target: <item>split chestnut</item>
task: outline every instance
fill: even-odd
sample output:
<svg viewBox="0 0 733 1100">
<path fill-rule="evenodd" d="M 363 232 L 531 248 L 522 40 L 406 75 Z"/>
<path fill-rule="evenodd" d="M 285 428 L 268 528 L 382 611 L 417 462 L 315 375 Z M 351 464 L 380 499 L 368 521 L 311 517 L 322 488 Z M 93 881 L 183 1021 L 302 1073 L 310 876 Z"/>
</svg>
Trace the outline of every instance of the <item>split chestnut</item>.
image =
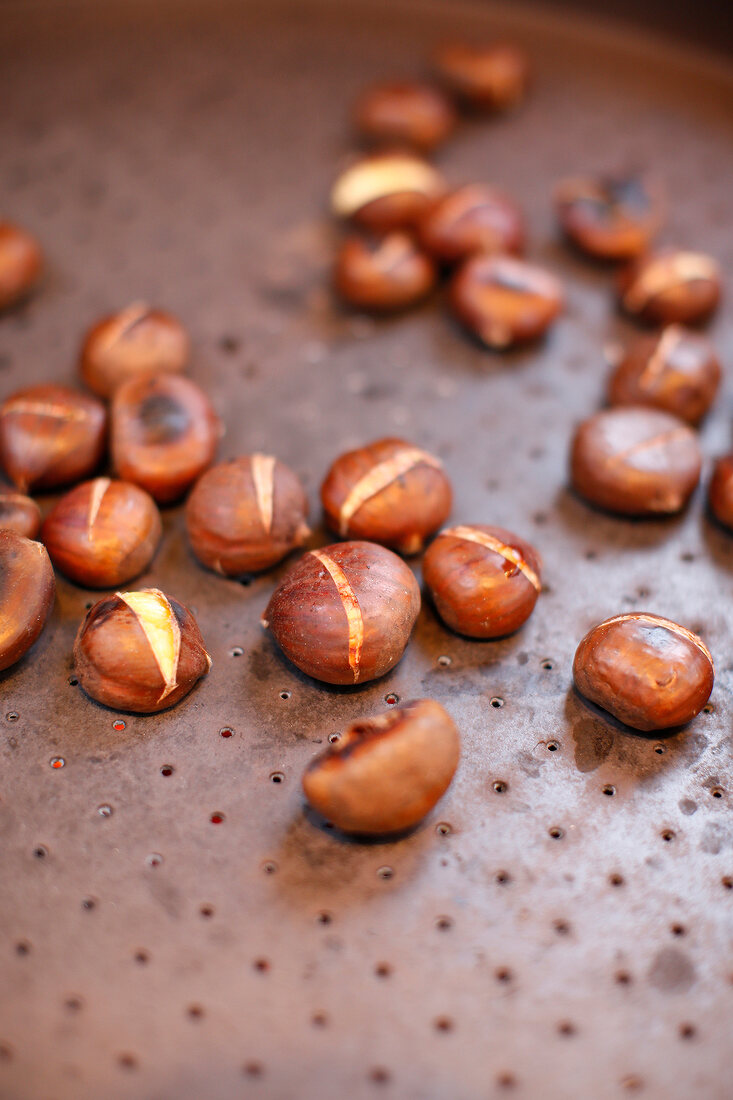
<svg viewBox="0 0 733 1100">
<path fill-rule="evenodd" d="M 582 640 L 576 652 L 573 669 L 575 684 L 581 694 L 633 728 L 644 731 L 663 729 L 683 725 L 696 716 L 707 702 L 713 688 L 714 668 L 710 652 L 699 637 L 679 624 L 653 614 L 634 612 L 615 616 L 594 627 Z"/>
<path fill-rule="evenodd" d="M 31 540 L 36 539 L 41 527 L 41 513 L 37 504 L 30 498 L 22 494 L 8 490 L 0 492 L 0 529 L 9 529 Z"/>
<path fill-rule="evenodd" d="M 42 257 L 40 249 L 36 241 L 29 233 L 9 222 L 0 220 L 0 310 L 8 308 L 23 300 L 30 292 L 38 281 L 42 266 Z"/>
<path fill-rule="evenodd" d="M 559 221 L 568 238 L 580 249 L 594 258 L 612 261 L 632 259 L 646 250 L 660 227 L 663 217 L 663 203 L 660 192 L 655 183 L 645 177 L 633 176 L 595 176 L 568 179 L 558 185 L 555 192 L 555 205 Z"/>
<path fill-rule="evenodd" d="M 354 121 L 357 131 L 368 141 L 385 145 L 408 145 L 428 152 L 445 141 L 456 126 L 456 115 L 450 100 L 438 89 L 426 84 L 415 82 L 393 82 L 374 85 L 361 94 L 355 106 Z"/>
<path fill-rule="evenodd" d="M 716 461 L 713 474 L 709 488 L 709 501 L 710 507 L 716 519 L 722 524 L 733 531 L 733 454 L 727 454 Z"/>
<path fill-rule="evenodd" d="M 417 248 L 412 238 L 404 232 L 395 231 L 379 238 L 348 237 L 342 244 L 337 256 L 334 277 L 335 288 L 342 299 L 349 304 L 365 311 L 388 312 L 408 308 L 423 299 L 435 287 L 436 273 L 432 260 Z"/>
<path fill-rule="evenodd" d="M 556 278 L 542 269 L 511 257 L 478 255 L 466 261 L 453 278 L 450 289 L 450 300 L 455 314 L 471 334 L 489 347 L 499 349 L 535 340 L 542 336 L 563 308 L 563 288 Z"/>
<path fill-rule="evenodd" d="M 494 188 L 481 184 L 471 184 L 456 189 L 438 201 L 427 213 L 419 225 L 419 238 L 426 251 L 443 263 L 454 264 L 475 254 L 491 254 L 502 253 L 521 254 L 524 248 L 525 232 L 523 215 L 513 200 Z"/>
<path fill-rule="evenodd" d="M 92 391 L 104 398 L 110 398 L 121 384 L 131 378 L 147 374 L 183 371 L 189 358 L 189 340 L 186 331 L 176 318 L 162 310 L 154 309 L 143 303 L 134 303 L 125 309 L 98 322 L 87 334 L 81 353 L 80 367 L 82 378 Z"/>
<path fill-rule="evenodd" d="M 403 654 L 420 609 L 420 592 L 414 575 L 401 559 L 389 550 L 372 543 L 356 541 L 332 545 L 306 553 L 288 573 L 272 595 L 261 624 L 270 630 L 288 659 L 304 673 L 328 683 L 350 685 L 378 678 L 395 666 Z"/>
<path fill-rule="evenodd" d="M 19 660 L 30 648 L 42 632 L 54 602 L 55 588 L 54 574 L 46 549 L 38 542 L 32 541 L 7 528 L 0 531 L 0 670 L 4 670 Z"/>
<path fill-rule="evenodd" d="M 449 787 L 459 761 L 460 741 L 455 724 L 444 708 L 435 700 L 419 700 L 370 718 L 357 720 L 347 727 L 340 739 L 312 761 L 303 775 L 303 790 L 310 805 L 327 820 L 346 832 L 364 835 L 385 835 L 413 827 L 425 817 Z"/>
<path fill-rule="evenodd" d="M 331 194 L 331 208 L 336 217 L 352 221 L 364 229 L 379 234 L 402 228 L 413 228 L 445 190 L 443 180 L 434 168 L 420 157 L 405 152 L 386 152 L 365 157 L 348 166 L 335 181 Z"/>
<path fill-rule="evenodd" d="M 513 107 L 524 98 L 529 78 L 529 61 L 524 52 L 513 45 L 500 43 L 476 46 L 461 42 L 444 44 L 434 56 L 434 68 L 437 76 L 443 84 L 464 106 L 483 111 L 499 111 Z"/>
<path fill-rule="evenodd" d="M 693 324 L 706 320 L 717 308 L 721 294 L 721 275 L 719 266 L 709 255 L 668 248 L 642 256 L 620 273 L 618 285 L 621 303 L 626 312 L 651 323 L 666 324 Z"/>
</svg>

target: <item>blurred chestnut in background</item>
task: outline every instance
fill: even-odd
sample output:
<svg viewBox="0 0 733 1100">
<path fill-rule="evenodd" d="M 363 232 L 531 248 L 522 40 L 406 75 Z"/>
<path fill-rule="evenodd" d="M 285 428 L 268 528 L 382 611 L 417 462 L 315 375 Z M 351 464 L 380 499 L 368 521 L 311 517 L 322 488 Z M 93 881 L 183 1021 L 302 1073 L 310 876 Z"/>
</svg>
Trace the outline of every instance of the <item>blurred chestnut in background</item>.
<svg viewBox="0 0 733 1100">
<path fill-rule="evenodd" d="M 403 654 L 420 609 L 420 592 L 413 573 L 397 555 L 381 546 L 369 542 L 356 541 L 336 544 L 306 553 L 286 575 L 272 595 L 261 623 L 270 630 L 288 659 L 305 674 L 328 683 L 350 685 L 378 678 L 395 666 Z"/>
<path fill-rule="evenodd" d="M 601 411 L 579 425 L 573 441 L 571 456 L 571 477 L 574 488 L 591 503 L 608 511 L 630 516 L 650 516 L 676 513 L 684 507 L 699 482 L 702 456 L 696 432 L 676 417 L 660 410 L 631 406 Z"/>
<path fill-rule="evenodd" d="M 713 474 L 709 488 L 709 504 L 715 518 L 726 527 L 733 531 L 733 453 L 718 458 L 715 464 Z"/>
<path fill-rule="evenodd" d="M 692 324 L 706 320 L 717 308 L 721 294 L 721 277 L 719 265 L 710 256 L 700 253 L 668 248 L 643 255 L 620 272 L 618 285 L 621 303 L 626 312 L 651 323 L 666 324 Z"/>
<path fill-rule="evenodd" d="M 0 461 L 9 479 L 23 492 L 54 488 L 88 477 L 100 463 L 105 451 L 107 414 L 103 404 L 97 399 L 63 386 L 40 384 L 17 392 L 0 404 Z"/>
<path fill-rule="evenodd" d="M 332 464 L 322 485 L 321 498 L 327 523 L 332 530 L 345 538 L 365 539 L 380 543 L 406 554 L 415 554 L 421 550 L 427 537 L 439 528 L 451 511 L 452 488 L 439 459 L 401 439 L 387 438 L 342 455 Z"/>
<path fill-rule="evenodd" d="M 414 827 L 428 814 L 449 786 L 459 761 L 460 739 L 452 718 L 437 701 L 426 699 L 409 703 L 376 716 L 359 719 L 348 726 L 339 739 L 309 763 L 303 777 L 303 790 L 310 805 L 328 821 L 346 832 L 368 835 L 388 834 Z"/>
<path fill-rule="evenodd" d="M 18 303 L 28 295 L 39 279 L 42 267 L 42 255 L 38 244 L 34 237 L 16 225 L 0 219 L 0 311 Z"/>
<path fill-rule="evenodd" d="M 160 503 L 169 503 L 181 497 L 195 480 L 213 461 L 222 428 L 208 398 L 195 383 L 177 374 L 162 374 L 131 379 L 118 388 L 114 395 L 111 412 L 111 448 L 114 467 L 121 478 L 142 486 Z"/>
<path fill-rule="evenodd" d="M 19 660 L 36 641 L 44 627 L 54 602 L 55 582 L 53 570 L 45 547 L 38 542 L 32 541 L 9 529 L 0 529 L 0 670 L 4 670 Z"/>
<path fill-rule="evenodd" d="M 466 261 L 454 275 L 450 288 L 450 301 L 455 314 L 468 331 L 488 347 L 502 349 L 539 339 L 563 309 L 563 290 L 559 281 L 543 269 L 512 257 L 478 255 Z"/>
<path fill-rule="evenodd" d="M 434 68 L 437 76 L 444 86 L 465 106 L 482 111 L 501 111 L 515 106 L 524 98 L 528 84 L 530 67 L 527 55 L 516 46 L 500 43 L 479 46 L 458 42 L 445 44 L 434 55 Z"/>
<path fill-rule="evenodd" d="M 443 263 L 452 264 L 478 253 L 488 254 L 501 253 L 521 254 L 524 248 L 525 233 L 523 216 L 518 206 L 512 199 L 495 189 L 483 184 L 470 184 L 452 191 L 437 201 L 420 222 L 418 239 L 427 252 Z"/>
<path fill-rule="evenodd" d="M 539 554 L 529 543 L 503 528 L 481 525 L 455 527 L 442 531 L 429 547 L 423 561 L 423 577 L 441 618 L 455 632 L 474 638 L 497 638 L 516 631 L 532 613 L 541 589 L 541 560 Z"/>
<path fill-rule="evenodd" d="M 555 188 L 555 206 L 560 224 L 566 235 L 580 250 L 597 259 L 615 261 L 632 259 L 646 250 L 662 224 L 664 205 L 658 185 L 645 175 L 597 175 L 571 178 L 563 181 Z"/>
<path fill-rule="evenodd" d="M 336 260 L 334 280 L 337 292 L 345 302 L 360 309 L 377 312 L 397 311 L 416 304 L 432 290 L 436 281 L 436 273 L 433 261 L 417 248 L 412 238 L 404 232 L 394 231 L 381 238 L 348 237 L 341 245 Z"/>
<path fill-rule="evenodd" d="M 402 228 L 413 228 L 437 198 L 445 192 L 445 185 L 439 173 L 423 159 L 408 152 L 381 152 L 358 160 L 343 170 L 333 185 L 331 196 L 331 208 L 336 217 L 349 220 L 367 230 L 379 234 Z"/>
<path fill-rule="evenodd" d="M 156 588 L 121 593 L 103 598 L 90 609 L 80 627 L 74 645 L 75 672 L 85 692 L 95 700 L 111 708 L 140 713 L 153 713 L 169 707 L 180 701 L 209 670 L 211 663 L 194 617 L 186 607 Z"/>
<path fill-rule="evenodd" d="M 190 349 L 188 335 L 180 322 L 170 314 L 141 303 L 135 303 L 116 314 L 105 318 L 92 327 L 87 334 L 81 351 L 80 368 L 83 381 L 100 397 L 109 398 L 124 381 L 141 375 L 183 371 L 187 365 Z"/>
<path fill-rule="evenodd" d="M 41 527 L 41 512 L 35 501 L 25 495 L 9 490 L 0 490 L 0 529 L 7 529 L 12 530 L 30 540 L 36 539 Z"/>
<path fill-rule="evenodd" d="M 42 537 L 55 567 L 78 584 L 91 588 L 113 587 L 126 583 L 146 569 L 152 560 L 161 539 L 162 525 L 157 506 L 151 496 L 137 485 L 101 477 L 76 486 L 56 503 L 43 524 Z"/>
<path fill-rule="evenodd" d="M 308 502 L 300 480 L 289 467 L 272 456 L 257 453 L 218 464 L 203 474 L 194 487 L 186 503 L 185 515 L 188 534 L 195 555 L 203 565 L 225 576 L 234 576 L 270 568 L 303 543 L 310 533 L 307 524 Z"/>
<path fill-rule="evenodd" d="M 705 337 L 673 324 L 654 336 L 640 336 L 629 347 L 610 378 L 608 394 L 610 405 L 647 405 L 673 413 L 694 426 L 698 424 L 713 403 L 720 383 L 721 368 L 713 346 Z"/>
<path fill-rule="evenodd" d="M 441 90 L 428 84 L 412 81 L 378 83 L 364 91 L 357 100 L 354 110 L 354 123 L 360 135 L 371 142 L 387 145 L 408 145 L 428 152 L 445 141 L 455 127 L 457 120 L 453 105 Z"/>
</svg>

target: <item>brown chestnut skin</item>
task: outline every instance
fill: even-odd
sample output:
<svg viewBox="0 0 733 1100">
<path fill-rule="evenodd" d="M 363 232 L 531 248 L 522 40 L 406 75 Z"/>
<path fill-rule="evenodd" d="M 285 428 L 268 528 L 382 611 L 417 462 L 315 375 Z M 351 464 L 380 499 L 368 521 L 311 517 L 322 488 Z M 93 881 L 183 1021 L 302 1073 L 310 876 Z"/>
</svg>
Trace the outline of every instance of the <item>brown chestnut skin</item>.
<svg viewBox="0 0 733 1100">
<path fill-rule="evenodd" d="M 158 508 L 150 495 L 138 486 L 104 477 L 77 485 L 56 503 L 43 524 L 42 537 L 55 568 L 80 585 L 90 588 L 116 587 L 125 584 L 147 569 L 153 559 L 162 535 L 162 525 Z"/>
<path fill-rule="evenodd" d="M 35 501 L 25 495 L 8 490 L 0 492 L 0 529 L 7 529 L 12 530 L 30 540 L 35 540 L 41 528 L 41 512 Z"/>
<path fill-rule="evenodd" d="M 708 499 L 711 511 L 717 520 L 728 529 L 733 530 L 733 454 L 727 454 L 717 459 L 709 488 Z"/>
<path fill-rule="evenodd" d="M 308 501 L 300 480 L 288 466 L 269 455 L 253 454 L 215 465 L 198 480 L 186 502 L 185 514 L 188 536 L 195 555 L 204 566 L 222 575 L 233 577 L 270 568 L 303 544 L 310 532 L 307 523 Z"/>
<path fill-rule="evenodd" d="M 699 482 L 702 459 L 697 433 L 677 417 L 659 410 L 640 407 L 604 409 L 579 425 L 573 441 L 571 453 L 571 480 L 575 490 L 589 502 L 607 511 L 629 516 L 649 516 L 673 514 L 682 510 Z"/>
<path fill-rule="evenodd" d="M 304 673 L 326 683 L 349 685 L 367 682 L 383 675 L 395 666 L 403 654 L 420 609 L 420 592 L 413 573 L 398 556 L 382 546 L 362 541 L 349 541 L 306 553 L 286 575 L 272 596 L 261 623 L 270 630 L 288 659 Z"/>
<path fill-rule="evenodd" d="M 8 477 L 21 492 L 46 490 L 76 482 L 92 474 L 103 458 L 106 442 L 107 415 L 104 405 L 97 399 L 63 386 L 40 384 L 15 392 L 0 405 L 0 461 Z"/>
<path fill-rule="evenodd" d="M 80 373 L 86 385 L 101 398 L 109 399 L 123 382 L 142 375 L 184 371 L 188 362 L 190 350 L 189 336 L 179 320 L 170 314 L 138 302 L 111 316 L 106 317 L 93 326 L 86 335 L 80 357 Z"/>
<path fill-rule="evenodd" d="M 27 297 L 38 281 L 42 268 L 42 256 L 40 248 L 34 237 L 21 228 L 9 222 L 0 220 L 0 311 L 12 307 Z"/>
<path fill-rule="evenodd" d="M 400 706 L 380 715 L 360 719 L 350 724 L 343 732 L 340 739 L 311 761 L 303 775 L 303 790 L 309 803 L 319 814 L 343 831 L 360 835 L 387 835 L 414 827 L 429 813 L 448 788 L 459 762 L 460 740 L 457 728 L 448 712 L 435 700 L 423 699 Z"/>
<path fill-rule="evenodd" d="M 714 401 L 721 380 L 721 367 L 713 346 L 704 336 L 677 325 L 672 325 L 652 336 L 640 336 L 633 342 L 612 374 L 609 382 L 608 399 L 611 406 L 630 405 L 645 405 L 668 411 L 695 427 L 700 422 Z"/>
<path fill-rule="evenodd" d="M 714 684 L 714 665 L 710 652 L 699 637 L 677 623 L 650 613 L 634 612 L 617 615 L 597 625 L 583 638 L 575 654 L 573 671 L 576 688 L 581 694 L 632 728 L 644 731 L 660 730 L 684 725 L 697 715 L 707 702 Z"/>
<path fill-rule="evenodd" d="M 401 439 L 386 438 L 340 456 L 331 466 L 321 487 L 321 498 L 328 527 L 343 538 L 365 539 L 385 545 L 405 554 L 416 554 L 422 550 L 425 540 L 445 522 L 452 505 L 452 488 L 439 459 Z"/>
<path fill-rule="evenodd" d="M 578 249 L 596 259 L 614 261 L 630 260 L 647 250 L 663 222 L 664 204 L 659 186 L 648 176 L 631 174 L 627 175 L 601 175 L 566 179 L 557 186 L 555 192 L 555 206 L 559 222 L 566 235 Z"/>
<path fill-rule="evenodd" d="M 445 88 L 453 94 L 464 107 L 483 112 L 492 112 L 506 110 L 519 104 L 525 96 L 529 79 L 529 60 L 524 51 L 511 44 L 498 43 L 481 45 L 457 42 L 444 44 L 434 55 L 434 72 Z"/>
<path fill-rule="evenodd" d="M 90 609 L 80 627 L 74 645 L 74 662 L 75 672 L 85 692 L 96 701 L 113 709 L 147 714 L 169 708 L 179 702 L 209 670 L 211 663 L 195 619 L 187 607 L 156 589 L 144 589 L 136 592 L 120 592 L 103 598 Z"/>
<path fill-rule="evenodd" d="M 484 525 L 456 526 L 442 531 L 429 547 L 423 561 L 423 577 L 441 618 L 453 630 L 468 637 L 487 639 L 502 637 L 519 629 L 532 613 L 541 589 L 541 558 L 533 546 L 506 529 Z"/>
<path fill-rule="evenodd" d="M 564 297 L 561 284 L 555 277 L 541 268 L 508 256 L 477 255 L 467 260 L 456 272 L 450 286 L 450 303 L 455 314 L 468 331 L 487 347 L 500 350 L 539 339 L 563 309 Z"/>
<path fill-rule="evenodd" d="M 399 146 L 412 146 L 420 150 L 430 151 L 445 141 L 455 128 L 457 119 L 452 103 L 441 90 L 425 83 L 402 81 L 376 84 L 364 91 L 358 99 L 354 109 L 354 124 L 361 137 L 372 143 Z"/>
<path fill-rule="evenodd" d="M 436 202 L 421 221 L 419 227 L 419 241 L 427 252 L 443 263 L 454 264 L 473 255 L 505 253 L 520 255 L 524 251 L 525 237 L 524 219 L 520 209 L 511 198 L 494 188 L 478 183 L 464 186 L 454 190 Z"/>
<path fill-rule="evenodd" d="M 175 373 L 131 379 L 118 388 L 113 399 L 111 413 L 111 449 L 114 468 L 121 478 L 139 485 L 148 491 L 157 502 L 165 504 L 177 500 L 213 461 L 221 431 L 221 424 L 204 392 L 192 381 Z"/>
<path fill-rule="evenodd" d="M 433 261 L 417 248 L 412 238 L 404 232 L 395 231 L 379 238 L 348 237 L 342 244 L 337 255 L 334 276 L 334 284 L 338 294 L 348 304 L 363 310 L 377 312 L 392 312 L 407 308 L 421 301 L 435 286 L 437 275 Z"/>
<path fill-rule="evenodd" d="M 38 542 L 30 540 L 10 529 L 0 529 L 0 671 L 10 667 L 26 653 L 41 634 L 53 605 L 55 593 L 55 580 L 52 566 L 45 548 Z"/>
<path fill-rule="evenodd" d="M 363 229 L 378 235 L 397 229 L 413 229 L 432 205 L 446 190 L 441 175 L 426 161 L 410 152 L 392 151 L 372 154 L 347 166 L 336 179 L 331 192 L 331 209 L 337 218 L 351 221 Z"/>
<path fill-rule="evenodd" d="M 717 308 L 721 295 L 721 275 L 718 263 L 706 254 L 668 248 L 644 254 L 620 271 L 618 285 L 621 305 L 628 314 L 653 324 L 695 324 L 705 321 Z"/>
</svg>

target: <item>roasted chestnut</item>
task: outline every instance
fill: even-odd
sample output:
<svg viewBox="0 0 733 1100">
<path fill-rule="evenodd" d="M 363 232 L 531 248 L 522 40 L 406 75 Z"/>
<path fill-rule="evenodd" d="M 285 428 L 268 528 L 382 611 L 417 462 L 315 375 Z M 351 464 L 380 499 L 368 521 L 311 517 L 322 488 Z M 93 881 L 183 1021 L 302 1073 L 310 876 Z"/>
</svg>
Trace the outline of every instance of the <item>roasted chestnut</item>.
<svg viewBox="0 0 733 1100">
<path fill-rule="evenodd" d="M 470 333 L 488 347 L 500 349 L 535 340 L 542 336 L 563 308 L 563 288 L 556 278 L 541 268 L 508 256 L 477 255 L 465 262 L 456 273 L 450 286 L 450 301 L 456 315 Z"/>
<path fill-rule="evenodd" d="M 226 577 L 270 568 L 303 543 L 310 533 L 307 524 L 308 501 L 300 481 L 290 468 L 272 456 L 256 453 L 213 466 L 198 480 L 186 502 L 186 526 L 193 551 L 202 564 Z"/>
<path fill-rule="evenodd" d="M 497 638 L 516 631 L 527 619 L 533 610 L 541 589 L 541 559 L 537 551 L 527 542 L 503 528 L 480 525 L 455 527 L 442 531 L 427 550 L 423 562 L 423 577 L 441 618 L 454 631 L 474 638 Z"/>
<path fill-rule="evenodd" d="M 610 378 L 608 394 L 610 405 L 647 405 L 673 413 L 691 425 L 697 425 L 713 403 L 721 378 L 720 364 L 711 343 L 703 336 L 674 324 L 655 336 L 640 336 L 630 346 Z"/>
<path fill-rule="evenodd" d="M 685 724 L 697 715 L 706 703 L 712 691 L 714 679 L 713 659 L 703 641 L 693 632 L 674 622 L 653 614 L 635 612 L 617 615 L 597 625 L 583 638 L 576 652 L 573 668 L 575 684 L 581 694 L 633 728 L 644 731 L 664 729 Z"/>
<path fill-rule="evenodd" d="M 381 238 L 366 238 L 351 236 L 344 241 L 337 255 L 334 278 L 336 290 L 347 303 L 367 311 L 386 312 L 400 310 L 416 304 L 432 290 L 436 281 L 436 273 L 433 261 L 417 248 L 412 238 L 402 231 L 394 231 Z"/>
<path fill-rule="evenodd" d="M 4 670 L 19 660 L 35 642 L 43 630 L 54 602 L 55 588 L 54 573 L 46 550 L 42 544 L 28 539 L 10 529 L 0 529 L 0 670 Z"/>
<path fill-rule="evenodd" d="M 721 277 L 719 265 L 710 256 L 700 253 L 676 250 L 668 248 L 641 256 L 620 272 L 618 284 L 621 303 L 626 312 L 649 322 L 661 324 L 694 324 L 707 319 L 717 308 L 721 294 Z"/>
<path fill-rule="evenodd" d="M 386 438 L 342 455 L 333 463 L 322 485 L 321 498 L 328 526 L 343 538 L 367 539 L 388 546 L 405 554 L 416 554 L 422 549 L 425 539 L 440 527 L 450 513 L 453 490 L 438 458 L 400 439 Z"/>
<path fill-rule="evenodd" d="M 434 67 L 436 74 L 445 87 L 465 106 L 482 111 L 493 111 L 504 110 L 515 106 L 524 98 L 529 78 L 529 62 L 525 53 L 516 46 L 501 43 L 478 45 L 457 42 L 444 44 L 435 54 Z"/>
<path fill-rule="evenodd" d="M 10 529 L 30 540 L 35 540 L 41 528 L 41 512 L 35 501 L 25 495 L 8 490 L 9 491 L 0 491 L 0 529 Z"/>
<path fill-rule="evenodd" d="M 207 397 L 195 383 L 177 374 L 162 374 L 131 379 L 116 390 L 111 410 L 111 448 L 114 467 L 122 479 L 142 486 L 160 503 L 169 503 L 181 497 L 188 488 L 213 461 L 221 431 L 221 425 Z"/>
<path fill-rule="evenodd" d="M 660 410 L 639 407 L 626 407 L 605 410 L 584 421 L 577 430 L 571 451 L 571 477 L 574 488 L 591 503 L 608 511 L 630 516 L 650 516 L 676 513 L 684 507 L 699 481 L 702 459 L 697 433 L 676 417 Z"/>
<path fill-rule="evenodd" d="M 365 157 L 348 166 L 336 180 L 331 193 L 332 212 L 339 218 L 351 220 L 365 229 L 380 234 L 396 229 L 414 227 L 433 203 L 446 190 L 442 178 L 432 166 L 417 156 L 402 152 L 386 152 Z"/>
<path fill-rule="evenodd" d="M 594 258 L 612 261 L 632 259 L 646 250 L 659 229 L 663 219 L 663 201 L 658 186 L 647 177 L 636 175 L 601 175 L 568 179 L 558 185 L 555 192 L 555 205 L 559 221 L 566 235 L 580 249 Z"/>
<path fill-rule="evenodd" d="M 390 834 L 413 827 L 427 815 L 448 788 L 459 762 L 460 740 L 456 726 L 447 711 L 435 700 L 423 699 L 398 707 L 379 715 L 358 720 L 349 725 L 338 740 L 310 762 L 303 776 L 303 790 L 310 805 L 332 824 L 347 832 L 368 835 Z"/>
<path fill-rule="evenodd" d="M 211 663 L 195 619 L 187 608 L 158 589 L 145 589 L 140 591 L 120 592 L 103 598 L 90 609 L 80 627 L 74 645 L 75 672 L 85 692 L 98 702 L 115 709 L 140 713 L 153 713 L 169 707 L 180 701 L 209 670 Z"/>
<path fill-rule="evenodd" d="M 162 530 L 160 515 L 153 499 L 146 491 L 133 484 L 101 477 L 76 486 L 58 501 L 43 523 L 42 538 L 55 567 L 78 584 L 91 588 L 115 587 L 126 583 L 144 571 L 151 562 L 160 541 Z"/>
<path fill-rule="evenodd" d="M 421 244 L 430 254 L 443 263 L 452 264 L 476 254 L 512 253 L 521 254 L 524 248 L 525 232 L 523 215 L 515 202 L 498 190 L 483 184 L 470 184 L 452 191 L 436 202 L 419 223 L 419 237 Z"/>
<path fill-rule="evenodd" d="M 29 233 L 9 222 L 0 220 L 0 310 L 13 306 L 27 296 L 37 282 L 42 269 L 42 255 L 37 242 Z"/>
<path fill-rule="evenodd" d="M 0 461 L 9 479 L 23 492 L 53 488 L 78 481 L 94 472 L 104 454 L 106 438 L 106 410 L 99 400 L 63 386 L 42 384 L 18 391 L 4 401 L 0 408 Z"/>
<path fill-rule="evenodd" d="M 389 145 L 411 145 L 428 152 L 442 143 L 454 129 L 457 121 L 454 109 L 449 99 L 438 89 L 428 84 L 404 81 L 377 84 L 364 91 L 357 101 L 354 111 L 354 123 L 359 134 L 369 141 Z"/>
<path fill-rule="evenodd" d="M 708 496 L 710 507 L 716 519 L 722 524 L 733 531 L 733 454 L 727 454 L 716 461 L 712 478 L 710 483 Z"/>
<path fill-rule="evenodd" d="M 262 621 L 263 626 L 270 629 L 288 659 L 303 672 L 317 679 L 334 684 L 363 683 L 383 675 L 396 665 L 403 653 L 420 609 L 420 593 L 415 577 L 402 560 L 389 550 L 369 542 L 354 541 L 336 544 L 306 553 L 286 575 L 271 597 Z"/>
<path fill-rule="evenodd" d="M 116 314 L 103 319 L 93 326 L 87 334 L 81 351 L 80 368 L 82 377 L 91 390 L 103 398 L 109 398 L 124 381 L 141 375 L 183 371 L 187 364 L 190 350 L 188 335 L 180 322 L 170 314 L 137 302 Z"/>
</svg>

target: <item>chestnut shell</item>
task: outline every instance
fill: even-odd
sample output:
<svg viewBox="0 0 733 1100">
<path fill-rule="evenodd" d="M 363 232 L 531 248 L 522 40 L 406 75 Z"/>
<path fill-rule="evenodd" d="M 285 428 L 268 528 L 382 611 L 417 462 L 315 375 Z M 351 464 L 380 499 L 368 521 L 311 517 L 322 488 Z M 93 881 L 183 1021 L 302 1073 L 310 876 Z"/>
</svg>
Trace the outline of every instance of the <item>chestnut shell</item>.
<svg viewBox="0 0 733 1100">
<path fill-rule="evenodd" d="M 710 507 L 716 519 L 728 529 L 733 530 L 733 452 L 717 459 L 709 487 L 708 499 Z"/>
<path fill-rule="evenodd" d="M 477 45 L 461 42 L 447 42 L 438 49 L 434 56 L 434 69 L 441 82 L 464 106 L 481 111 L 497 111 L 515 107 L 523 98 L 527 89 L 530 67 L 527 55 L 520 49 L 512 44 L 496 42 L 484 45 Z"/>
<path fill-rule="evenodd" d="M 9 222 L 0 220 L 0 311 L 13 306 L 25 299 L 37 282 L 41 273 L 43 260 L 40 248 L 34 237 L 23 229 Z"/>
<path fill-rule="evenodd" d="M 470 184 L 453 190 L 435 203 L 420 222 L 418 234 L 420 242 L 429 254 L 446 264 L 456 263 L 472 255 L 501 253 L 520 254 L 524 251 L 525 237 L 524 217 L 517 204 L 508 196 L 494 188 L 483 184 Z"/>
<path fill-rule="evenodd" d="M 449 300 L 455 315 L 472 335 L 488 347 L 502 349 L 539 339 L 562 310 L 564 302 L 562 286 L 555 277 L 543 269 L 506 255 L 476 255 L 463 263 L 452 278 L 449 289 Z"/>
<path fill-rule="evenodd" d="M 559 222 L 566 235 L 578 249 L 596 259 L 612 261 L 629 260 L 639 255 L 647 249 L 662 223 L 664 214 L 664 205 L 659 187 L 654 181 L 643 175 L 607 175 L 563 180 L 557 187 L 555 193 L 555 206 Z"/>
<path fill-rule="evenodd" d="M 94 325 L 86 335 L 80 355 L 80 372 L 85 383 L 100 397 L 109 398 L 124 381 L 141 375 L 183 371 L 187 363 L 190 351 L 190 342 L 185 329 L 176 317 L 162 310 L 150 308 L 142 303 L 136 303 L 121 312 L 105 317 Z"/>
<path fill-rule="evenodd" d="M 661 324 L 695 324 L 705 321 L 717 308 L 721 295 L 721 276 L 718 264 L 709 255 L 670 248 L 665 248 L 644 254 L 621 270 L 618 277 L 618 290 L 622 307 L 630 314 L 650 323 Z"/>
<path fill-rule="evenodd" d="M 0 529 L 10 529 L 30 540 L 35 540 L 41 528 L 41 513 L 37 504 L 29 497 L 16 492 L 1 490 L 0 495 Z"/>
<path fill-rule="evenodd" d="M 430 258 L 417 248 L 412 238 L 403 232 L 396 231 L 376 240 L 354 236 L 347 237 L 338 251 L 334 271 L 334 283 L 337 293 L 348 304 L 363 310 L 378 312 L 391 312 L 407 308 L 421 301 L 434 287 L 437 275 L 434 265 Z"/>
<path fill-rule="evenodd" d="M 353 112 L 355 126 L 360 135 L 369 141 L 389 145 L 410 145 L 428 151 L 442 143 L 454 129 L 457 121 L 456 114 L 450 101 L 442 91 L 428 84 L 403 81 L 392 81 L 373 85 L 365 90 L 358 99 Z"/>
<path fill-rule="evenodd" d="M 1 529 L 0 534 L 0 670 L 8 668 L 24 655 L 41 634 L 53 606 L 55 591 L 54 573 L 45 547 L 9 529 Z"/>
</svg>

